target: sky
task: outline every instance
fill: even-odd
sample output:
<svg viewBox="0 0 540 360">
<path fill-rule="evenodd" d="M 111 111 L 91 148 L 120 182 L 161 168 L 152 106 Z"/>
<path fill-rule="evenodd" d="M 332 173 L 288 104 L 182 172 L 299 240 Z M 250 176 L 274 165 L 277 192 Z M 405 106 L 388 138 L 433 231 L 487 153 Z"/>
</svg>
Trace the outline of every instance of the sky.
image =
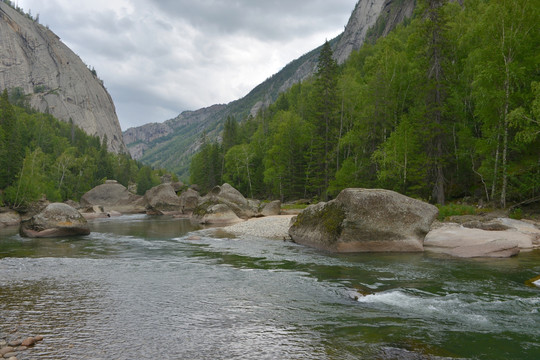
<svg viewBox="0 0 540 360">
<path fill-rule="evenodd" d="M 11 0 L 33 16 L 39 15 L 39 22 L 48 27 L 89 66 L 94 68 L 113 99 L 122 130 L 152 122 L 161 122 L 175 117 L 185 110 L 195 110 L 215 104 L 225 104 L 244 96 L 256 86 L 280 70 L 290 62 L 343 32 L 357 0 L 113 0 Z"/>
</svg>

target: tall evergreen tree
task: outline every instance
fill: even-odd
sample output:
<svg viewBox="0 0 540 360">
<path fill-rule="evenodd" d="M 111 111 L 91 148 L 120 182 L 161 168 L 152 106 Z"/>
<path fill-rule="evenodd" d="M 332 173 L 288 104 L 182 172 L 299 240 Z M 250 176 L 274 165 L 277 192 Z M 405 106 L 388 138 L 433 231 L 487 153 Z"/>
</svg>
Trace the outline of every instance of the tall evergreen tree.
<svg viewBox="0 0 540 360">
<path fill-rule="evenodd" d="M 309 156 L 309 171 L 308 175 L 313 189 L 323 200 L 327 199 L 327 191 L 330 180 L 336 169 L 332 153 L 336 149 L 338 136 L 337 134 L 338 112 L 338 67 L 336 62 L 333 57 L 333 52 L 327 40 L 321 50 L 319 57 L 312 99 L 312 110 L 311 121 L 315 130 L 313 134 L 311 149 Z"/>
</svg>

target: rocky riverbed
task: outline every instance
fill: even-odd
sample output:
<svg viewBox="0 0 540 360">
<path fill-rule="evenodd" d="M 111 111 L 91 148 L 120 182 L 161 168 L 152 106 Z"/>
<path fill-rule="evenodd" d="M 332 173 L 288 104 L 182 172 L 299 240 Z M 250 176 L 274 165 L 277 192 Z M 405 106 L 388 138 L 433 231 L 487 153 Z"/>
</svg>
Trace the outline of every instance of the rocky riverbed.
<svg viewBox="0 0 540 360">
<path fill-rule="evenodd" d="M 17 356 L 22 352 L 35 345 L 39 342 L 43 340 L 43 336 L 37 335 L 39 336 L 32 336 L 21 339 L 17 339 L 9 340 L 4 339 L 0 340 L 0 358 L 11 360 L 17 360 Z"/>
</svg>

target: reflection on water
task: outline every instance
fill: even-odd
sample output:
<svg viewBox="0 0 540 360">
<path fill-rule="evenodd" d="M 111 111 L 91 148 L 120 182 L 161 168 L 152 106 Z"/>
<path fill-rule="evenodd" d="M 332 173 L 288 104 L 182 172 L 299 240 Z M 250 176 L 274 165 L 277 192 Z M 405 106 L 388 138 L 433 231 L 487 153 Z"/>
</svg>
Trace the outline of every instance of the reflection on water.
<svg viewBox="0 0 540 360">
<path fill-rule="evenodd" d="M 540 294 L 538 289 L 524 286 L 524 281 L 540 273 L 540 252 L 534 252 L 503 260 L 462 260 L 419 254 L 364 254 L 330 255 L 291 243 L 250 238 L 216 238 L 204 230 L 198 232 L 200 240 L 189 240 L 188 232 L 197 231 L 185 220 L 131 216 L 92 222 L 92 235 L 73 239 L 22 239 L 15 233 L 0 233 L 0 340 L 43 333 L 45 340 L 35 347 L 20 354 L 20 359 L 210 359 L 430 359 L 453 358 L 484 359 L 540 359 Z"/>
</svg>

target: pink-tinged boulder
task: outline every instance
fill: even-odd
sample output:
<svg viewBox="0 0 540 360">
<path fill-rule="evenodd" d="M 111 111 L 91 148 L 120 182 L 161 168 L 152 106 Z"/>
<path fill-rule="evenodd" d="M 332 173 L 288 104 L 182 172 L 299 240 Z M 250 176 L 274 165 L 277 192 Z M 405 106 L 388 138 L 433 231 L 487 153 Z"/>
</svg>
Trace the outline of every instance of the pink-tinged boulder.
<svg viewBox="0 0 540 360">
<path fill-rule="evenodd" d="M 27 220 L 25 220 L 21 223 L 20 232 L 21 236 L 36 238 L 51 237 L 58 237 L 84 235 L 88 235 L 90 231 L 86 220 L 77 210 L 66 204 L 60 203 L 50 203 L 43 211 Z"/>
<path fill-rule="evenodd" d="M 389 190 L 352 188 L 343 190 L 334 200 L 309 206 L 303 212 L 299 214 L 289 230 L 289 234 L 295 242 L 324 250 L 335 252 L 416 252 L 423 251 L 423 241 L 438 213 L 438 209 L 434 206 Z"/>
<path fill-rule="evenodd" d="M 447 223 L 430 231 L 427 235 L 424 244 L 426 250 L 432 252 L 447 254 L 452 256 L 468 258 L 477 257 L 509 257 L 517 255 L 522 250 L 530 250 L 539 247 L 540 231 L 533 224 L 509 219 L 496 219 L 497 223 L 504 225 L 503 230 L 484 230 L 485 227 L 481 228 L 469 228 L 459 224 L 453 223 Z"/>
</svg>

